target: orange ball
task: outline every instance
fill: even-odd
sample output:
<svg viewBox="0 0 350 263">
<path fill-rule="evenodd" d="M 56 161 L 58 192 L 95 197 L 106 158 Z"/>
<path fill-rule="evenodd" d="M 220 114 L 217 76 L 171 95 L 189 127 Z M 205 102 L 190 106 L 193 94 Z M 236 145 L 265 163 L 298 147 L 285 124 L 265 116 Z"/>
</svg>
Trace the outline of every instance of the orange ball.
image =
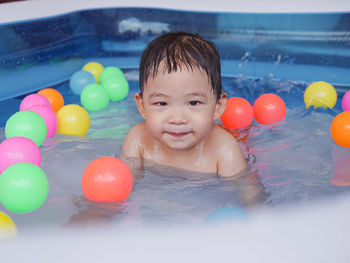
<svg viewBox="0 0 350 263">
<path fill-rule="evenodd" d="M 117 158 L 109 156 L 104 156 L 94 160 L 89 164 L 88 164 L 83 173 L 81 184 L 84 195 L 87 199 L 98 202 L 117 202 L 126 200 L 132 190 L 133 182 L 133 178 L 130 170 L 124 162 Z"/>
<path fill-rule="evenodd" d="M 343 147 L 350 148 L 350 111 L 346 111 L 337 115 L 333 120 L 330 127 L 331 135 L 335 143 Z"/>
<path fill-rule="evenodd" d="M 227 128 L 232 129 L 238 129 L 243 128 L 248 126 L 252 123 L 253 119 L 253 109 L 251 105 L 246 99 L 239 97 L 232 97 L 228 99 L 227 103 L 226 108 L 220 119 L 221 119 L 222 124 Z"/>
<path fill-rule="evenodd" d="M 286 112 L 286 106 L 283 100 L 277 95 L 271 93 L 267 93 L 258 97 L 255 101 L 253 105 L 254 112 L 254 116 L 257 122 L 261 124 L 271 124 L 280 121 L 285 118 Z"/>
<path fill-rule="evenodd" d="M 64 99 L 60 92 L 55 89 L 51 88 L 45 88 L 36 93 L 46 97 L 49 101 L 54 112 L 57 113 L 58 110 L 64 106 Z"/>
</svg>

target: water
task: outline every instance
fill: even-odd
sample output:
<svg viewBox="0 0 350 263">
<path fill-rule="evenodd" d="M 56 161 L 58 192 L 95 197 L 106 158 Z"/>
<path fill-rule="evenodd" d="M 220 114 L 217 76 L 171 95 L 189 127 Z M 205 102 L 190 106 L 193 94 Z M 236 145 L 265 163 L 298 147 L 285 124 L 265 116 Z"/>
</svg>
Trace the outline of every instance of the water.
<svg viewBox="0 0 350 263">
<path fill-rule="evenodd" d="M 308 202 L 339 195 L 350 190 L 350 178 L 343 175 L 347 169 L 345 164 L 350 160 L 350 153 L 333 142 L 329 130 L 332 119 L 341 111 L 339 99 L 334 109 L 305 109 L 303 98 L 305 85 L 291 81 L 274 81 L 270 79 L 227 78 L 223 80 L 224 89 L 230 96 L 242 96 L 252 103 L 262 93 L 273 92 L 282 97 L 287 105 L 287 114 L 285 120 L 272 125 L 259 125 L 254 121 L 251 127 L 233 132 L 240 144 L 250 167 L 247 177 L 260 180 L 265 192 L 253 207 L 247 207 L 241 198 L 241 194 L 249 192 L 249 187 L 243 182 L 220 178 L 213 174 L 203 174 L 149 164 L 143 172 L 143 177 L 135 182 L 134 187 L 127 201 L 120 203 L 97 203 L 87 200 L 83 195 L 80 184 L 83 171 L 92 160 L 105 155 L 114 156 L 119 154 L 124 139 L 130 127 L 142 120 L 133 101 L 134 93 L 138 91 L 137 70 L 126 70 L 126 75 L 129 80 L 130 92 L 127 98 L 120 102 L 113 102 L 104 110 L 90 113 L 91 125 L 85 137 L 58 135 L 49 139 L 41 146 L 42 156 L 42 167 L 50 181 L 50 189 L 47 201 L 39 210 L 26 214 L 18 214 L 8 213 L 15 222 L 20 232 L 45 226 L 51 231 L 59 231 L 78 227 L 87 227 L 102 228 L 112 226 L 131 226 L 149 224 L 205 224 L 207 217 L 219 208 L 238 208 L 254 215 L 254 208 L 273 209 L 283 213 L 290 205 Z M 7 119 L 16 112 L 22 97 L 0 102 L 2 117 L 0 135 L 4 140 L 4 126 Z M 66 104 L 79 103 L 79 98 L 70 91 L 68 82 L 55 86 L 63 95 Z M 339 98 L 344 93 L 343 89 L 338 89 Z"/>
</svg>

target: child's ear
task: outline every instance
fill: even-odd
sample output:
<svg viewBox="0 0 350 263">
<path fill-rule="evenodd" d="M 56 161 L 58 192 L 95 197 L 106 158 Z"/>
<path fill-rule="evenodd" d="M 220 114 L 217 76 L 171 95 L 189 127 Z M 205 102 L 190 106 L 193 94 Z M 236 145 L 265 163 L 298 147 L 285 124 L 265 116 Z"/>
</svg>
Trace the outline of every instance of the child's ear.
<svg viewBox="0 0 350 263">
<path fill-rule="evenodd" d="M 213 121 L 215 121 L 219 119 L 224 112 L 226 107 L 227 99 L 227 94 L 225 93 L 221 93 L 220 98 L 216 103 L 215 108 L 213 119 Z"/>
<path fill-rule="evenodd" d="M 142 117 L 145 119 L 146 115 L 145 112 L 143 99 L 140 93 L 136 93 L 134 98 L 135 98 L 136 103 L 139 111 Z"/>
</svg>

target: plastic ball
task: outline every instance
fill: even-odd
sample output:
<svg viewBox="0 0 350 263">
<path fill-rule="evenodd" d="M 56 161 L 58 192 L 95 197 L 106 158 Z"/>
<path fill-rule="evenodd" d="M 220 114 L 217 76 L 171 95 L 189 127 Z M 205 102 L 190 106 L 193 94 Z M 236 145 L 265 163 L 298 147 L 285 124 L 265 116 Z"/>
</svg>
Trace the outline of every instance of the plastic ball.
<svg viewBox="0 0 350 263">
<path fill-rule="evenodd" d="M 350 111 L 344 111 L 336 116 L 332 121 L 330 129 L 331 135 L 335 143 L 343 147 L 350 148 Z"/>
<path fill-rule="evenodd" d="M 243 98 L 239 97 L 232 97 L 227 100 L 227 103 L 226 108 L 224 112 L 221 117 L 221 121 L 223 125 L 227 128 L 232 129 L 238 129 L 243 128 L 248 126 L 252 123 L 253 119 L 253 108 L 249 102 Z"/>
<path fill-rule="evenodd" d="M 0 211 L 0 240 L 3 239 L 12 238 L 16 237 L 18 232 L 15 224 L 11 218 L 6 214 L 4 212 Z"/>
<path fill-rule="evenodd" d="M 111 77 L 105 80 L 102 85 L 103 89 L 105 90 L 107 94 L 109 99 L 113 101 L 118 101 L 122 100 L 127 97 L 129 90 L 129 85 L 127 80 L 122 76 L 123 77 Z"/>
<path fill-rule="evenodd" d="M 17 137 L 25 137 L 32 140 L 36 143 L 39 148 L 44 141 L 47 135 L 47 128 L 44 119 L 38 114 L 32 111 L 19 111 L 14 114 L 10 117 L 6 123 L 5 128 L 5 134 L 6 138 Z"/>
<path fill-rule="evenodd" d="M 315 108 L 319 107 L 332 108 L 335 106 L 337 99 L 337 94 L 335 88 L 331 85 L 330 84 L 323 81 L 317 81 L 319 82 L 315 82 L 308 86 L 304 93 L 304 100 L 306 107 L 307 108 L 311 106 L 314 106 Z"/>
<path fill-rule="evenodd" d="M 54 136 L 57 130 L 58 122 L 56 114 L 52 109 L 53 108 L 42 105 L 35 105 L 28 108 L 28 111 L 32 111 L 38 114 L 42 117 L 45 122 L 47 130 L 47 133 L 46 138 L 50 138 Z"/>
<path fill-rule="evenodd" d="M 208 223 L 220 223 L 234 221 L 241 220 L 245 220 L 249 218 L 249 215 L 243 210 L 236 208 L 221 208 L 217 210 L 216 210 L 207 216 L 206 221 Z"/>
<path fill-rule="evenodd" d="M 82 107 L 78 105 L 74 104 L 69 104 L 61 108 L 57 113 L 58 125 L 57 132 L 61 134 L 68 135 L 73 135 L 84 136 L 87 132 L 89 128 L 90 124 L 90 118 L 88 112 Z"/>
<path fill-rule="evenodd" d="M 350 111 L 350 91 L 347 91 L 344 95 L 341 102 L 342 107 L 343 111 Z"/>
<path fill-rule="evenodd" d="M 10 211 L 16 213 L 26 213 L 37 209 L 44 203 L 48 195 L 49 185 L 47 178 L 43 170 L 37 166 L 30 163 L 17 163 L 7 168 L 0 176 L 0 200 L 4 206 L 6 208 Z"/>
<path fill-rule="evenodd" d="M 41 165 L 41 153 L 39 147 L 31 140 L 27 138 L 23 137 L 12 137 L 5 140 L 0 144 L 0 174 L 7 168 L 12 165 L 16 163 L 25 162 L 31 163 L 40 167 Z"/>
<path fill-rule="evenodd" d="M 85 66 L 81 69 L 90 72 L 95 78 L 97 83 L 99 83 L 99 79 L 101 74 L 104 69 L 104 68 L 100 63 L 94 62 L 90 62 L 85 65 L 83 65 Z"/>
<path fill-rule="evenodd" d="M 104 69 L 101 74 L 99 80 L 102 85 L 107 79 L 108 79 L 112 77 L 121 78 L 125 78 L 124 74 L 122 70 L 116 67 L 111 66 L 104 68 Z"/>
<path fill-rule="evenodd" d="M 109 105 L 109 100 L 108 96 L 106 92 L 102 87 L 101 85 L 97 84 L 90 84 L 84 88 L 80 96 L 81 105 L 87 110 L 90 111 L 96 111 L 101 110 L 105 108 Z"/>
<path fill-rule="evenodd" d="M 253 104 L 254 116 L 257 122 L 261 124 L 271 124 L 280 121 L 285 118 L 286 112 L 286 106 L 283 100 L 277 95 L 271 93 L 267 93 L 258 97 Z"/>
<path fill-rule="evenodd" d="M 30 107 L 34 105 L 42 105 L 46 106 L 51 107 L 50 101 L 44 96 L 39 94 L 32 94 L 28 95 L 21 101 L 19 110 L 22 111 L 26 110 Z"/>
<path fill-rule="evenodd" d="M 49 101 L 52 109 L 56 114 L 58 110 L 64 106 L 64 99 L 61 93 L 55 89 L 51 88 L 45 88 L 36 93 L 46 97 Z"/>
<path fill-rule="evenodd" d="M 90 72 L 83 70 L 82 70 L 74 73 L 70 79 L 69 84 L 69 86 L 72 92 L 76 95 L 80 95 L 85 86 L 92 84 L 96 84 L 97 83 L 95 78 Z"/>
<path fill-rule="evenodd" d="M 126 200 L 132 190 L 133 180 L 132 174 L 128 167 L 124 162 L 117 158 L 109 156 L 105 156 L 94 160 L 89 164 L 88 164 L 83 173 L 81 184 L 84 195 L 87 199 L 98 202 L 117 202 Z"/>
</svg>

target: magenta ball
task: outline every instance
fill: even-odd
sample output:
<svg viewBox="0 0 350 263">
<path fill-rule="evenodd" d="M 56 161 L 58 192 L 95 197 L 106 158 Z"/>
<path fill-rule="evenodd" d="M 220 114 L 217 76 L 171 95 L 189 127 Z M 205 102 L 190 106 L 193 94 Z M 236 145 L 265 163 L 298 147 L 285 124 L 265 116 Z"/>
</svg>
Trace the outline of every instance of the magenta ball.
<svg viewBox="0 0 350 263">
<path fill-rule="evenodd" d="M 344 95 L 341 102 L 343 111 L 350 111 L 350 91 L 347 91 Z"/>
<path fill-rule="evenodd" d="M 0 145 L 0 174 L 7 168 L 12 165 L 17 163 L 26 162 L 31 163 L 40 167 L 41 163 L 41 153 L 36 143 L 29 139 L 24 137 L 12 137 L 3 141 Z"/>
<path fill-rule="evenodd" d="M 19 110 L 21 111 L 28 110 L 29 107 L 36 105 L 43 105 L 51 108 L 51 106 L 50 102 L 45 96 L 38 94 L 32 94 L 28 95 L 21 101 Z"/>
<path fill-rule="evenodd" d="M 32 111 L 38 114 L 44 119 L 47 129 L 47 134 L 46 138 L 50 138 L 54 136 L 57 130 L 58 124 L 58 120 L 56 114 L 52 109 L 53 108 L 42 105 L 33 105 L 26 110 L 31 111 Z"/>
</svg>

